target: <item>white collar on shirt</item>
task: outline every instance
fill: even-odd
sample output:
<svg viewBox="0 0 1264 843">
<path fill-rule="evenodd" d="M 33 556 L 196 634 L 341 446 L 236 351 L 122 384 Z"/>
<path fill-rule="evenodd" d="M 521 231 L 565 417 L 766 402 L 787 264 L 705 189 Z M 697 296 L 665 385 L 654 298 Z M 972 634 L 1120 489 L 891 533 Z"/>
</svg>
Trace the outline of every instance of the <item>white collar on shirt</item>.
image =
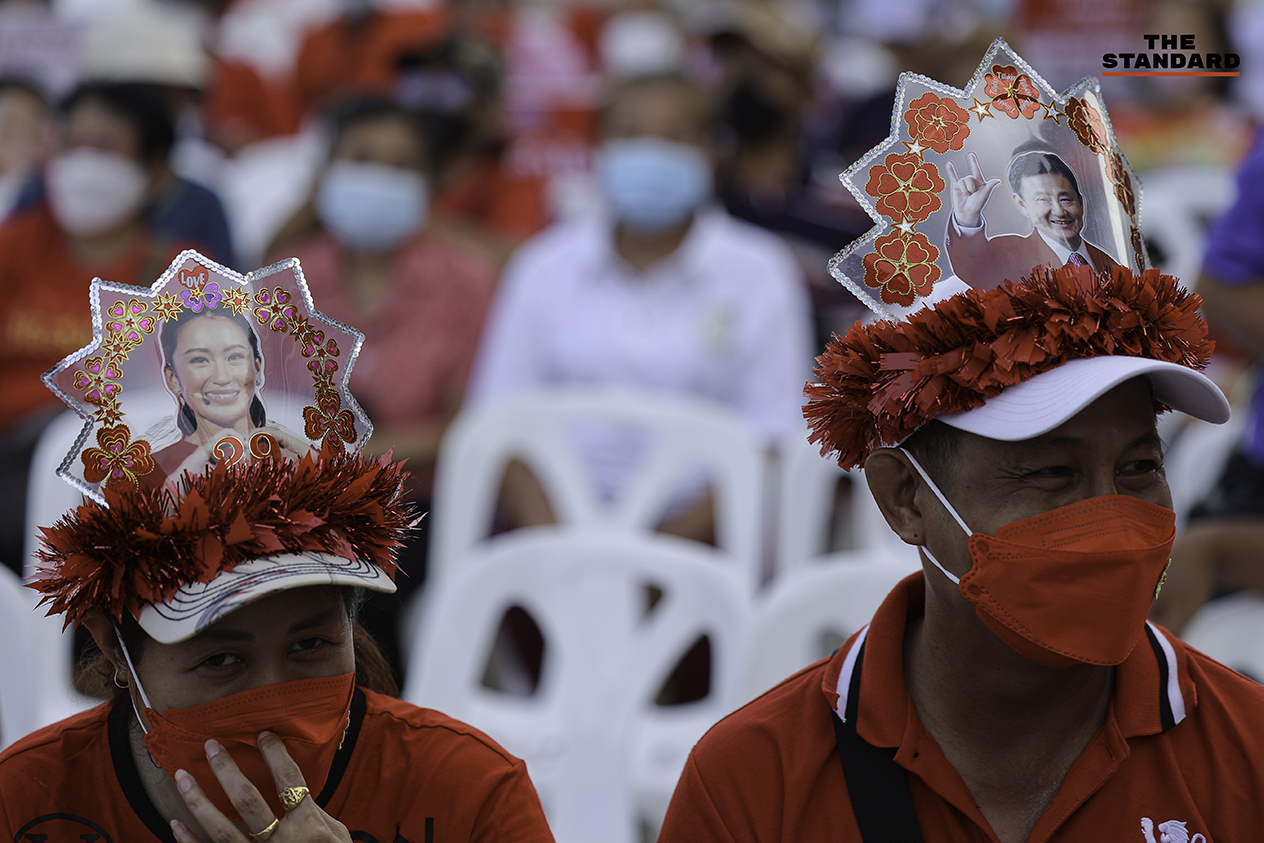
<svg viewBox="0 0 1264 843">
<path fill-rule="evenodd" d="M 1037 232 L 1044 241 L 1055 253 L 1058 259 L 1057 265 L 1061 266 L 1066 264 L 1073 250 L 1067 248 L 1064 244 L 1049 237 L 1042 231 L 1037 228 Z M 1087 250 L 1087 243 L 1081 235 L 1079 248 L 1075 251 L 1081 255 L 1087 265 L 1092 267 L 1093 263 Z"/>
</svg>

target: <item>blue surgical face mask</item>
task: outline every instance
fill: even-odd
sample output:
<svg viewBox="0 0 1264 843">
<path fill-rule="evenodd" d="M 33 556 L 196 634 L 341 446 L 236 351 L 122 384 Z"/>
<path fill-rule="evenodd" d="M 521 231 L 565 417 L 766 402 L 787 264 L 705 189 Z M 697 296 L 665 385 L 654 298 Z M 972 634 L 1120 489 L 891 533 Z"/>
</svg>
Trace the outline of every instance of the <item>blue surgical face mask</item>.
<svg viewBox="0 0 1264 843">
<path fill-rule="evenodd" d="M 647 231 L 665 230 L 683 222 L 711 195 L 712 175 L 709 160 L 698 147 L 657 138 L 637 137 L 606 141 L 597 152 L 595 162 L 596 173 L 601 190 L 615 217 L 632 228 Z"/>
<path fill-rule="evenodd" d="M 428 210 L 429 194 L 427 180 L 416 172 L 374 163 L 335 161 L 325 171 L 316 195 L 316 212 L 323 225 L 344 245 L 356 251 L 382 252 L 391 250 L 419 231 L 425 224 Z"/>
</svg>

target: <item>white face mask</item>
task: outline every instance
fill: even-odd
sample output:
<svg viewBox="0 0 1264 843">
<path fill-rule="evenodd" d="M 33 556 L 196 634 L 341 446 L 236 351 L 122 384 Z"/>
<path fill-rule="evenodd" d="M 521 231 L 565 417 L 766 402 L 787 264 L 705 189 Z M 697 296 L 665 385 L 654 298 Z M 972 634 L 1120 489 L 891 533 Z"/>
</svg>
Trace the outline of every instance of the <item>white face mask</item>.
<svg viewBox="0 0 1264 843">
<path fill-rule="evenodd" d="M 46 179 L 50 208 L 62 229 L 73 236 L 91 236 L 107 231 L 134 216 L 143 205 L 149 183 L 147 173 L 135 160 L 95 148 L 78 147 L 54 157 L 47 166 Z"/>
<path fill-rule="evenodd" d="M 665 230 L 683 222 L 707 199 L 712 189 L 712 176 L 709 161 L 701 149 L 695 146 L 651 137 L 635 137 L 606 141 L 596 153 L 595 168 L 601 190 L 615 217 L 635 229 L 647 231 Z"/>
<path fill-rule="evenodd" d="M 339 241 L 353 250 L 379 252 L 391 250 L 419 231 L 426 223 L 430 193 L 426 179 L 416 172 L 374 163 L 334 161 L 324 173 L 316 197 L 316 212 L 321 221 Z"/>
<path fill-rule="evenodd" d="M 968 539 L 974 533 L 958 513 L 911 452 L 903 448 L 898 448 L 908 458 L 922 479 L 928 486 L 932 493 L 951 515 L 957 523 L 963 529 Z M 924 544 L 918 549 L 955 585 L 960 585 L 960 578 L 948 571 L 930 551 Z"/>
</svg>

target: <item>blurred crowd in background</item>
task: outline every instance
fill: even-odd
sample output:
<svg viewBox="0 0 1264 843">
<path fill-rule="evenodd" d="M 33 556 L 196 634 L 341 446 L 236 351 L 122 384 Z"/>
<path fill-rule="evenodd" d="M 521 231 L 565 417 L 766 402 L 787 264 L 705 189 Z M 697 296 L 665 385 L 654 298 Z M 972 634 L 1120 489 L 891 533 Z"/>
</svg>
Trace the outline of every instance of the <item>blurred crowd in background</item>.
<svg viewBox="0 0 1264 843">
<path fill-rule="evenodd" d="M 239 272 L 297 255 L 320 310 L 364 330 L 369 340 L 350 385 L 378 428 L 370 448 L 410 458 L 418 502 L 427 503 L 438 441 L 470 390 L 481 401 L 528 381 L 594 383 L 604 378 L 718 398 L 743 412 L 770 442 L 803 428 L 796 403 L 816 349 L 863 314 L 855 300 L 827 274 L 828 258 L 872 226 L 837 175 L 889 133 L 897 74 L 908 69 L 959 87 L 968 81 L 992 39 L 1002 36 L 1058 90 L 1100 70 L 1103 53 L 1145 50 L 1143 33 L 1194 34 L 1199 52 L 1240 54 L 1240 78 L 1106 78 L 1102 90 L 1123 151 L 1147 187 L 1142 222 L 1154 264 L 1194 281 L 1207 225 L 1232 199 L 1232 174 L 1264 109 L 1264 3 L 1180 0 L 449 0 L 0 0 L 0 513 L 3 562 L 21 570 L 26 470 L 39 433 L 62 406 L 37 376 L 92 338 L 86 291 L 92 277 L 148 286 L 181 249 L 192 248 Z M 707 274 L 737 243 L 751 251 L 724 271 L 753 315 L 737 304 L 706 324 L 706 340 L 749 366 L 721 370 L 678 343 L 665 317 L 696 305 L 666 295 L 542 305 L 540 295 L 588 249 L 583 226 L 621 212 L 621 203 L 648 202 L 647 237 L 615 244 L 622 268 L 597 267 L 613 286 L 635 276 Z M 681 174 L 653 197 L 623 196 L 639 167 Z M 702 208 L 716 220 L 715 238 L 694 249 L 684 235 Z M 528 480 L 505 518 L 537 521 Z M 677 510 L 682 530 L 706 537 L 685 490 Z M 668 142 L 664 149 L 616 143 L 643 136 Z M 528 373 L 532 343 L 550 346 Z"/>
</svg>

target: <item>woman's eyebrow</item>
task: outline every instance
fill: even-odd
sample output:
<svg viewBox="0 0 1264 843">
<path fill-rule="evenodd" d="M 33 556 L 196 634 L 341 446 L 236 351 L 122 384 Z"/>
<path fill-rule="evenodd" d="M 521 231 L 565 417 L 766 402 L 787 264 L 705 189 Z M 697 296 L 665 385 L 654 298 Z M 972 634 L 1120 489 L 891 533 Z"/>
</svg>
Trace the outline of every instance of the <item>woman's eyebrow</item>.
<svg viewBox="0 0 1264 843">
<path fill-rule="evenodd" d="M 183 353 L 186 355 L 193 353 L 197 353 L 210 354 L 211 349 L 207 348 L 197 347 L 188 349 Z M 224 350 L 246 349 L 247 345 L 243 343 L 229 345 L 224 347 Z"/>
</svg>

